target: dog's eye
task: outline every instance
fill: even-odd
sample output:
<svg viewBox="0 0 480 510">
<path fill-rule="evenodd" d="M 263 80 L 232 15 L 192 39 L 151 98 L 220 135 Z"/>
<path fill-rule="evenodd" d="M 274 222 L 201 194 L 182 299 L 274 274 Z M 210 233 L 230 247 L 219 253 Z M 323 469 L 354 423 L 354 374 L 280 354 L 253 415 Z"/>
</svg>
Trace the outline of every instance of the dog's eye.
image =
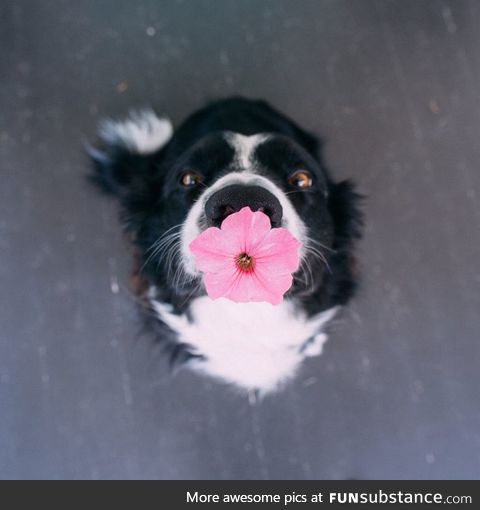
<svg viewBox="0 0 480 510">
<path fill-rule="evenodd" d="M 180 183 L 181 182 L 182 186 L 187 187 L 192 187 L 197 185 L 200 184 L 203 180 L 202 176 L 197 172 L 195 171 L 187 171 L 182 174 Z"/>
<path fill-rule="evenodd" d="M 311 174 L 305 170 L 298 170 L 291 175 L 288 180 L 289 184 L 294 187 L 305 189 L 305 188 L 309 188 L 312 186 L 313 182 Z"/>
</svg>

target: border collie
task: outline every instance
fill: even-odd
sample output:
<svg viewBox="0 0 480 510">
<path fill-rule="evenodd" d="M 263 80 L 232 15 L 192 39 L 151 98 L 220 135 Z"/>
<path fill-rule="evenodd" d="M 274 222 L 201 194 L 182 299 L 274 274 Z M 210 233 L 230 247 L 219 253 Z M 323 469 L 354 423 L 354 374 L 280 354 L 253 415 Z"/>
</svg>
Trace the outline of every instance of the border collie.
<svg viewBox="0 0 480 510">
<path fill-rule="evenodd" d="M 334 182 L 321 159 L 319 140 L 264 102 L 239 98 L 232 98 L 212 103 L 192 115 L 174 132 L 170 122 L 148 110 L 132 113 L 124 122 L 105 121 L 100 125 L 98 145 L 89 151 L 94 163 L 94 179 L 101 188 L 119 200 L 124 227 L 135 248 L 135 290 L 153 313 L 160 327 L 160 339 L 170 347 L 172 359 L 185 363 L 197 370 L 246 390 L 265 393 L 278 388 L 294 376 L 305 357 L 319 355 L 326 340 L 326 325 L 352 296 L 356 286 L 354 244 L 360 233 L 362 220 L 358 207 L 359 197 L 350 181 Z M 205 229 L 247 205 L 254 211 L 260 209 L 270 216 L 272 227 L 284 227 L 302 242 L 301 264 L 294 276 L 294 282 L 281 304 L 276 306 L 266 303 L 236 303 L 222 298 L 214 301 L 208 297 L 188 247 L 191 241 Z M 206 211 L 206 203 L 212 196 L 223 206 L 221 218 Z"/>
</svg>

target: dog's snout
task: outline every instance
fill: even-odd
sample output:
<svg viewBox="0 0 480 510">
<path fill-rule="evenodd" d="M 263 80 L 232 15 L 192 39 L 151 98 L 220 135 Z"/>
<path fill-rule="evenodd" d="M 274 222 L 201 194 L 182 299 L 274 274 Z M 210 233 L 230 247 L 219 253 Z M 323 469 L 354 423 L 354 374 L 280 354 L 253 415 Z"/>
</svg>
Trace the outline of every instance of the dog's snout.
<svg viewBox="0 0 480 510">
<path fill-rule="evenodd" d="M 214 226 L 219 226 L 225 218 L 231 214 L 239 211 L 244 207 L 249 207 L 253 211 L 261 211 L 269 217 L 273 228 L 280 227 L 283 213 L 282 207 L 278 199 L 269 191 L 261 186 L 235 184 L 223 188 L 212 194 L 205 204 L 205 212 L 209 225 Z"/>
</svg>

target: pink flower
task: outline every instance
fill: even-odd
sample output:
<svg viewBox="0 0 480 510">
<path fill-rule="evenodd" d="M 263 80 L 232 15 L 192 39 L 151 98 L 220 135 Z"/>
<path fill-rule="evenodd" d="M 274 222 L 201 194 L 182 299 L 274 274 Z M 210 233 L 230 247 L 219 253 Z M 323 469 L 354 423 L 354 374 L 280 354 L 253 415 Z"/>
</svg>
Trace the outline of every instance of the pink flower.
<svg viewBox="0 0 480 510">
<path fill-rule="evenodd" d="M 299 251 L 301 244 L 286 228 L 271 228 L 269 217 L 260 211 L 252 212 L 249 207 L 245 207 L 238 212 L 230 215 L 221 223 L 221 228 L 211 227 L 199 235 L 189 246 L 196 259 L 197 270 L 204 272 L 204 281 L 208 295 L 213 299 L 224 297 L 237 302 L 260 302 L 265 301 L 275 305 L 281 302 L 286 291 L 291 287 L 293 280 L 292 274 L 299 268 Z"/>
</svg>

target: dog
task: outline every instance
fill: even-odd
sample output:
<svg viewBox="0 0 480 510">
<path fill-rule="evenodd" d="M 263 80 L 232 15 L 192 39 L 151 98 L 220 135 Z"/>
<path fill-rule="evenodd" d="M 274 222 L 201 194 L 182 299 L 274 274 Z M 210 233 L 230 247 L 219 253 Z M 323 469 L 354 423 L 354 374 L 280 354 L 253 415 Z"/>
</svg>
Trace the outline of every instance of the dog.
<svg viewBox="0 0 480 510">
<path fill-rule="evenodd" d="M 154 314 L 159 327 L 159 339 L 169 348 L 172 362 L 185 364 L 196 370 L 244 390 L 265 394 L 283 387 L 297 372 L 305 358 L 321 354 L 327 335 L 327 325 L 354 294 L 358 280 L 354 253 L 363 223 L 359 203 L 360 197 L 350 179 L 335 183 L 322 160 L 320 140 L 264 101 L 234 97 L 211 103 L 193 114 L 174 131 L 171 122 L 149 110 L 134 112 L 123 122 L 107 120 L 100 124 L 97 144 L 89 150 L 94 165 L 93 180 L 104 191 L 119 200 L 123 225 L 135 248 L 136 268 L 135 272 L 136 292 Z M 293 284 L 281 304 L 275 306 L 268 303 L 236 303 L 223 298 L 212 300 L 207 295 L 188 244 L 208 227 L 220 225 L 224 218 L 244 207 L 260 210 L 269 216 L 272 228 L 283 227 L 302 243 L 300 268 L 293 276 Z"/>
</svg>

